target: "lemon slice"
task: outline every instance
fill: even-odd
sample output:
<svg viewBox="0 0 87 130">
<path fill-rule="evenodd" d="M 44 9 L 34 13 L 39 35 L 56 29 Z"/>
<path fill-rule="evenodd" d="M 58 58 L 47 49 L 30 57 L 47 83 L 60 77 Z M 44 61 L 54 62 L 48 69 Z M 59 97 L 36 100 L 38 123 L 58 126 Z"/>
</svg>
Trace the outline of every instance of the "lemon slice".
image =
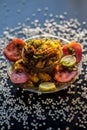
<svg viewBox="0 0 87 130">
<path fill-rule="evenodd" d="M 72 55 L 66 55 L 68 56 L 64 56 L 61 60 L 60 62 L 63 66 L 67 67 L 71 67 L 75 65 L 76 63 L 76 57 Z"/>
<path fill-rule="evenodd" d="M 44 82 L 39 85 L 39 90 L 42 91 L 49 91 L 56 90 L 56 85 L 52 82 Z"/>
</svg>

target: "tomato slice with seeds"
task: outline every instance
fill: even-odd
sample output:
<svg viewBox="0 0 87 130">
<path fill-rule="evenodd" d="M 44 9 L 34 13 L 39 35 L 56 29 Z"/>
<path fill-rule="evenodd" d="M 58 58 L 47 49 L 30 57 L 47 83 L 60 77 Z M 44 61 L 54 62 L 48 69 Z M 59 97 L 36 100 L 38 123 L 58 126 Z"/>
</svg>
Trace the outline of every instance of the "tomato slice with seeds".
<svg viewBox="0 0 87 130">
<path fill-rule="evenodd" d="M 13 61 L 14 62 L 20 59 L 21 59 L 22 48 L 24 47 L 25 43 L 25 41 L 21 39 L 17 38 L 14 39 L 8 43 L 9 44 L 5 47 L 3 52 L 5 56 L 9 61 Z"/>
<path fill-rule="evenodd" d="M 55 80 L 59 82 L 64 83 L 71 81 L 73 79 L 75 79 L 73 78 L 77 75 L 78 71 L 76 70 L 70 71 L 67 69 L 61 69 L 57 71 L 56 70 L 54 77 Z"/>
<path fill-rule="evenodd" d="M 76 59 L 76 63 L 79 63 L 81 61 L 82 57 L 82 48 L 80 44 L 80 43 L 75 42 L 71 42 L 71 43 L 64 45 L 62 49 L 63 51 L 64 56 L 67 55 L 71 55 L 71 54 L 75 55 Z"/>
<path fill-rule="evenodd" d="M 19 84 L 27 82 L 29 79 L 28 75 L 25 71 L 21 69 L 16 69 L 18 70 L 14 70 L 10 76 L 11 81 L 16 84 Z"/>
</svg>

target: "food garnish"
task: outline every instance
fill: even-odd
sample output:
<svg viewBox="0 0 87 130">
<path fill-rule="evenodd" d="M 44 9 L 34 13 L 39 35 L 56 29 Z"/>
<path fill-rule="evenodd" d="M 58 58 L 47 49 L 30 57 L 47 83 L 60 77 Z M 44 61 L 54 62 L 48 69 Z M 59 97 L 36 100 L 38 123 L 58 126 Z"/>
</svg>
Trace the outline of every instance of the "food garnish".
<svg viewBox="0 0 87 130">
<path fill-rule="evenodd" d="M 8 43 L 4 50 L 4 54 L 6 58 L 10 61 L 13 61 L 14 62 L 20 59 L 21 59 L 22 48 L 24 47 L 25 43 L 25 41 L 21 39 L 16 38 L 14 39 Z"/>
<path fill-rule="evenodd" d="M 4 49 L 4 54 L 7 59 L 12 62 L 13 62 L 13 66 L 12 64 L 13 69 L 10 75 L 10 78 L 13 83 L 21 85 L 23 87 L 23 85 L 25 89 L 31 89 L 43 92 L 47 92 L 54 91 L 58 90 L 59 87 L 61 87 L 61 82 L 63 86 L 67 83 L 71 82 L 77 76 L 78 72 L 78 65 L 80 62 L 82 58 L 82 48 L 80 44 L 80 43 L 75 42 L 71 42 L 66 44 L 61 43 L 60 40 L 49 38 L 39 38 L 31 39 L 25 42 L 24 40 L 17 38 L 9 42 L 7 46 Z"/>
<path fill-rule="evenodd" d="M 79 63 L 81 61 L 82 57 L 82 48 L 80 43 L 75 42 L 71 42 L 63 46 L 63 54 L 66 55 L 72 54 L 73 55 L 76 57 L 76 63 Z"/>
<path fill-rule="evenodd" d="M 75 75 L 76 76 L 78 72 L 77 68 L 76 70 L 73 70 L 71 71 L 67 68 L 62 67 L 62 69 L 56 70 L 54 75 L 54 79 L 59 82 L 64 83 L 71 81 L 73 78 L 74 80 Z"/>
<path fill-rule="evenodd" d="M 15 69 L 17 70 L 14 70 L 10 76 L 11 81 L 16 84 L 19 84 L 27 82 L 29 78 L 28 75 L 24 70 L 20 69 Z"/>
<path fill-rule="evenodd" d="M 61 64 L 66 67 L 71 67 L 75 65 L 76 63 L 76 57 L 72 55 L 67 55 L 63 57 L 60 61 Z"/>
<path fill-rule="evenodd" d="M 55 83 L 49 82 L 44 82 L 39 85 L 39 90 L 44 91 L 55 91 L 56 89 L 56 87 Z"/>
</svg>

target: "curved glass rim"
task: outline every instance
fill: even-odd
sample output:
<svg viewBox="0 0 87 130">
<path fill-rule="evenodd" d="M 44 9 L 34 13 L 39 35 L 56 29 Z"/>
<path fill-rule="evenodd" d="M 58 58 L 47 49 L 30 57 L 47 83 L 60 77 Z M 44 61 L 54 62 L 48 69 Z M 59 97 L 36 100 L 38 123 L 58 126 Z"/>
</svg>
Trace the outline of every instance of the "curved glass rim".
<svg viewBox="0 0 87 130">
<path fill-rule="evenodd" d="M 16 85 L 16 86 L 20 86 L 20 87 L 21 88 L 25 91 L 27 91 L 35 93 L 41 94 L 54 93 L 68 88 L 76 79 L 80 73 L 81 71 L 82 62 L 81 61 L 78 65 L 78 74 L 73 78 L 75 79 L 73 79 L 69 82 L 65 83 L 59 87 L 56 87 L 58 88 L 54 91 L 55 90 L 49 91 L 41 91 L 38 89 L 39 90 L 29 88 L 25 88 L 21 87 L 20 85 Z M 40 37 L 47 38 L 45 37 L 50 38 L 48 37 L 56 39 L 61 40 L 65 43 L 63 44 L 70 43 L 70 41 L 67 41 L 69 40 L 62 38 L 58 38 L 60 37 L 49 34 L 40 34 L 42 35 L 38 35 L 30 37 L 26 39 L 25 38 L 25 42 L 29 40 L 37 38 L 42 38 Z M 12 67 L 13 69 L 12 64 L 11 62 L 10 62 L 8 62 L 8 75 L 10 75 L 12 71 Z M 24 85 L 20 84 L 22 85 L 22 86 Z"/>
<path fill-rule="evenodd" d="M 27 42 L 29 40 L 42 37 L 48 37 L 55 38 L 61 40 L 62 40 L 67 43 L 71 42 L 70 41 L 64 38 L 60 38 L 57 36 L 50 34 L 47 33 L 43 34 L 32 36 L 26 39 L 25 38 L 25 42 Z"/>
</svg>

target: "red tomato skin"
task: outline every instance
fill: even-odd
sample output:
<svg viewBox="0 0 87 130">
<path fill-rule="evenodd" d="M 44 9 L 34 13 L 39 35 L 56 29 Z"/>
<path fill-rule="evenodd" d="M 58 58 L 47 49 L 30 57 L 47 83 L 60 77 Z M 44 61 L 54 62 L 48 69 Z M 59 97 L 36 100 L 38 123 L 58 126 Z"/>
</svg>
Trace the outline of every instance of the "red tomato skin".
<svg viewBox="0 0 87 130">
<path fill-rule="evenodd" d="M 71 42 L 71 43 L 64 45 L 62 49 L 63 51 L 63 55 L 66 56 L 64 55 L 69 55 L 68 47 L 69 48 L 70 47 L 74 50 L 76 58 L 76 63 L 79 63 L 81 61 L 82 57 L 82 48 L 80 44 L 80 43 L 75 42 Z"/>
<path fill-rule="evenodd" d="M 55 74 L 54 79 L 58 82 L 65 83 L 70 81 L 77 75 L 78 71 L 77 70 L 69 71 L 67 70 L 63 71 L 59 70 L 61 71 L 57 71 Z"/>
<path fill-rule="evenodd" d="M 14 62 L 20 59 L 21 57 L 21 53 L 22 49 L 20 49 L 16 46 L 17 44 L 22 48 L 23 48 L 25 44 L 24 40 L 17 38 L 14 39 L 8 43 L 6 47 L 4 49 L 3 53 L 6 58 L 10 61 L 13 61 Z M 17 54 L 19 55 L 16 55 Z"/>
<path fill-rule="evenodd" d="M 29 79 L 28 75 L 25 71 L 21 69 L 16 69 L 18 70 L 14 70 L 10 76 L 10 79 L 13 83 L 18 84 L 24 83 L 28 81 Z"/>
<path fill-rule="evenodd" d="M 13 42 L 15 45 L 15 43 L 19 43 L 23 48 L 25 44 L 25 41 L 23 39 L 15 38 L 10 42 Z"/>
</svg>

